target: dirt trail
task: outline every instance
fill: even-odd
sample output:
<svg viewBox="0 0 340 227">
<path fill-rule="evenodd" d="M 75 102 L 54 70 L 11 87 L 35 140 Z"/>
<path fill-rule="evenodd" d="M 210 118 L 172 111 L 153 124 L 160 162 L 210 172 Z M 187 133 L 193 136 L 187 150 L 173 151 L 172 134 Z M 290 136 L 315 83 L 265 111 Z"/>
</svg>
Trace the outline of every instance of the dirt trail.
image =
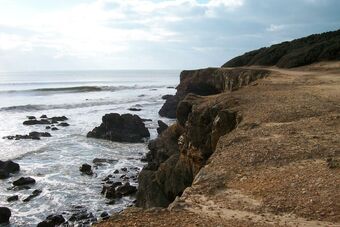
<svg viewBox="0 0 340 227">
<path fill-rule="evenodd" d="M 168 208 L 155 211 L 127 210 L 98 226 L 147 226 L 173 226 L 340 226 L 340 62 L 323 63 L 288 70 L 271 67 L 263 69 L 272 70 L 271 75 L 235 92 L 228 92 L 205 98 L 218 103 L 224 102 L 231 96 L 238 101 L 238 106 L 233 109 L 242 115 L 242 120 L 235 130 L 219 139 L 216 150 L 204 168 L 197 175 L 192 186 L 184 191 L 183 195 L 175 200 Z"/>
</svg>

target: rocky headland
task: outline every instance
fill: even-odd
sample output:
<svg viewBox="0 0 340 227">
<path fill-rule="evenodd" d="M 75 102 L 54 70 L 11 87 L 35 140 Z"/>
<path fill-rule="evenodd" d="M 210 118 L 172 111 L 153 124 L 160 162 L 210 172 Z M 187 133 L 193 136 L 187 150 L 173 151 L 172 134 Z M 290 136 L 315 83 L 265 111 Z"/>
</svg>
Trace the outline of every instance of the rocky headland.
<svg viewBox="0 0 340 227">
<path fill-rule="evenodd" d="M 139 175 L 139 185 L 137 193 L 137 208 L 126 209 L 123 213 L 112 216 L 108 221 L 102 222 L 97 226 L 200 226 L 338 226 L 340 222 L 339 204 L 340 192 L 340 156 L 340 61 L 340 31 L 335 31 L 287 42 L 247 53 L 228 62 L 220 68 L 209 68 L 182 72 L 176 95 L 164 97 L 166 101 L 159 114 L 171 118 L 176 118 L 177 122 L 163 130 L 157 139 L 149 142 L 150 151 L 144 159 L 148 162 Z"/>
</svg>

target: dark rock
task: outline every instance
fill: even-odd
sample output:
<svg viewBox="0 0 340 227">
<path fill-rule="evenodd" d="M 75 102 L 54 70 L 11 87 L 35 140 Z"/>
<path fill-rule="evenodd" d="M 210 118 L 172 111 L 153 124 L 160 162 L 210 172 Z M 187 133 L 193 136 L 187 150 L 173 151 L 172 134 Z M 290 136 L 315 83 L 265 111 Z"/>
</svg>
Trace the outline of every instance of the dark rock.
<svg viewBox="0 0 340 227">
<path fill-rule="evenodd" d="M 87 164 L 83 164 L 80 168 L 80 171 L 85 174 L 91 176 L 93 175 L 93 173 L 91 165 Z"/>
<path fill-rule="evenodd" d="M 13 195 L 15 196 L 11 196 L 7 198 L 7 202 L 13 202 L 19 200 L 19 199 L 18 195 Z"/>
<path fill-rule="evenodd" d="M 63 123 L 59 123 L 58 126 L 65 127 L 71 126 L 67 123 L 65 122 L 61 122 Z"/>
<path fill-rule="evenodd" d="M 53 131 L 55 131 L 60 130 L 56 127 L 52 127 L 51 130 Z"/>
<path fill-rule="evenodd" d="M 128 168 L 124 167 L 120 169 L 125 172 L 128 170 L 126 169 Z"/>
<path fill-rule="evenodd" d="M 176 96 L 168 96 L 166 100 L 166 101 L 162 107 L 159 111 L 159 115 L 163 117 L 172 118 L 176 118 L 176 111 L 179 100 L 180 99 Z"/>
<path fill-rule="evenodd" d="M 65 221 L 64 217 L 61 215 L 51 215 L 47 217 L 44 221 L 39 223 L 37 226 L 38 227 L 53 227 L 63 225 L 61 224 L 65 223 Z"/>
<path fill-rule="evenodd" d="M 119 198 L 123 195 L 116 193 L 116 189 L 117 187 L 122 185 L 122 183 L 120 182 L 116 182 L 112 184 L 108 184 L 104 185 L 102 190 L 101 194 L 105 195 L 106 198 L 111 199 Z"/>
<path fill-rule="evenodd" d="M 51 129 L 51 126 L 46 126 L 45 130 L 46 129 Z"/>
<path fill-rule="evenodd" d="M 117 174 L 119 173 L 119 170 L 115 170 L 114 173 Z"/>
<path fill-rule="evenodd" d="M 47 132 L 37 132 L 33 131 L 35 132 L 30 132 L 29 135 L 31 137 L 51 137 L 51 134 Z"/>
<path fill-rule="evenodd" d="M 158 134 L 160 134 L 168 128 L 168 125 L 163 122 L 164 121 L 158 120 L 158 123 L 159 127 L 157 129 Z"/>
<path fill-rule="evenodd" d="M 96 221 L 98 221 L 97 220 L 92 213 L 88 213 L 87 210 L 81 210 L 76 213 L 72 214 L 72 215 L 69 220 L 71 222 L 75 222 L 85 224 L 90 224 Z"/>
<path fill-rule="evenodd" d="M 173 97 L 173 95 L 171 95 L 167 94 L 169 95 L 164 95 L 163 94 L 162 99 L 167 100 L 169 98 Z"/>
<path fill-rule="evenodd" d="M 119 186 L 116 190 L 116 194 L 119 194 L 123 196 L 127 196 L 133 194 L 137 192 L 137 188 L 136 187 L 131 185 L 128 182 L 124 184 L 125 185 Z"/>
<path fill-rule="evenodd" d="M 153 120 L 151 119 L 144 119 L 143 117 L 142 121 L 145 122 L 149 122 Z"/>
<path fill-rule="evenodd" d="M 173 86 L 169 86 L 166 88 L 171 89 L 175 89 L 175 87 Z"/>
<path fill-rule="evenodd" d="M 34 198 L 40 195 L 42 192 L 41 190 L 34 190 L 31 195 L 30 194 L 27 198 L 23 199 L 23 202 L 28 202 L 32 200 Z"/>
<path fill-rule="evenodd" d="M 6 171 L 2 169 L 0 169 L 0 179 L 6 179 L 10 177 L 10 174 Z"/>
<path fill-rule="evenodd" d="M 150 137 L 150 134 L 148 130 L 145 126 L 141 118 L 137 115 L 125 114 L 120 115 L 116 113 L 106 114 L 102 119 L 102 124 L 98 127 L 94 128 L 91 132 L 88 133 L 87 137 L 99 138 L 119 142 L 129 142 L 133 143 L 142 142 L 144 138 Z"/>
<path fill-rule="evenodd" d="M 38 125 L 48 124 L 52 123 L 48 120 L 44 119 L 40 120 L 28 120 L 23 122 L 24 125 Z"/>
<path fill-rule="evenodd" d="M 93 161 L 94 164 L 99 165 L 103 164 L 104 163 L 109 163 L 111 164 L 117 162 L 117 160 L 113 159 L 98 158 L 95 158 Z"/>
<path fill-rule="evenodd" d="M 117 202 L 114 200 L 115 199 L 111 200 L 105 204 L 109 205 L 113 205 Z"/>
<path fill-rule="evenodd" d="M 127 110 L 134 111 L 141 111 L 143 109 L 132 107 Z"/>
<path fill-rule="evenodd" d="M 12 183 L 14 184 L 12 185 L 17 186 L 22 186 L 30 184 L 34 184 L 36 183 L 35 179 L 34 179 L 30 177 L 22 177 L 20 178 Z"/>
<path fill-rule="evenodd" d="M 41 115 L 40 117 L 41 119 L 45 119 L 48 118 L 47 115 Z"/>
<path fill-rule="evenodd" d="M 31 187 L 27 185 L 22 185 L 24 186 L 15 186 L 8 188 L 8 190 L 19 191 L 23 190 L 27 190 L 31 189 Z"/>
<path fill-rule="evenodd" d="M 26 117 L 30 120 L 35 120 L 37 118 L 34 116 L 28 116 Z"/>
<path fill-rule="evenodd" d="M 104 220 L 108 219 L 110 216 L 106 211 L 105 211 L 101 213 L 100 217 Z"/>
<path fill-rule="evenodd" d="M 10 160 L 8 161 L 0 161 L 0 170 L 3 170 L 9 173 L 15 173 L 20 171 L 20 165 Z"/>
<path fill-rule="evenodd" d="M 62 117 L 54 117 L 50 118 L 51 121 L 56 123 L 60 121 L 64 121 L 68 120 L 68 118 L 64 116 L 60 116 Z"/>
<path fill-rule="evenodd" d="M 0 207 L 0 224 L 5 224 L 9 223 L 9 220 L 11 216 L 11 210 L 9 208 L 5 207 Z"/>
<path fill-rule="evenodd" d="M 273 45 L 271 47 L 258 49 L 232 59 L 223 65 L 222 67 L 234 67 L 254 65 L 274 66 L 275 65 L 282 68 L 289 68 L 301 66 L 323 61 L 340 60 L 340 30 L 324 33 L 320 34 L 317 34 L 287 42 Z"/>
</svg>

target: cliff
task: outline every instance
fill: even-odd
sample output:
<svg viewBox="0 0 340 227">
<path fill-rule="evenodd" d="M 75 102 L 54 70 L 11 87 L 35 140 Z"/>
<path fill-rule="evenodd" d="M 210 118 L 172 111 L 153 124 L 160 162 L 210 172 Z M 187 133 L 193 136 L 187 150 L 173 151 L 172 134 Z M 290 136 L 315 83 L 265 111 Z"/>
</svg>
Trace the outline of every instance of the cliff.
<svg viewBox="0 0 340 227">
<path fill-rule="evenodd" d="M 98 226 L 142 226 L 146 225 L 152 226 L 336 226 L 340 224 L 339 204 L 340 192 L 339 188 L 340 180 L 340 61 L 320 62 L 315 58 L 312 65 L 291 69 L 263 66 L 247 66 L 231 68 L 209 68 L 182 72 L 176 95 L 168 98 L 160 112 L 161 116 L 177 117 L 177 122 L 168 128 L 156 139 L 149 143 L 150 152 L 146 156 L 147 164 L 139 175 L 139 188 L 137 194 L 137 208 L 129 209 Z M 327 35 L 331 41 L 340 32 L 335 32 L 314 36 L 320 43 L 327 42 L 323 37 Z M 311 41 L 313 36 L 306 38 L 304 42 Z"/>
<path fill-rule="evenodd" d="M 255 65 L 268 66 L 276 66 L 282 68 L 289 68 L 302 66 L 322 61 L 340 60 L 340 30 L 313 35 L 303 38 L 294 40 L 290 42 L 285 42 L 245 53 L 245 54 L 232 59 L 223 65 L 222 67 L 235 67 Z"/>
</svg>

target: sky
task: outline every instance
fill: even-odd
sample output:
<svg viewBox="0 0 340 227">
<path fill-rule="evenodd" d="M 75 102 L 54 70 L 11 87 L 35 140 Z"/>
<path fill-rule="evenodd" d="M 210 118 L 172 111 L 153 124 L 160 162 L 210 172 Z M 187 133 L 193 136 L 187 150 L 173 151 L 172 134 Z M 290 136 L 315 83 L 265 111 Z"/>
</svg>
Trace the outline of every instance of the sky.
<svg viewBox="0 0 340 227">
<path fill-rule="evenodd" d="M 245 52 L 272 44 L 305 36 L 311 34 L 340 29 L 340 0 L 334 0 L 0 0 L 0 71 L 70 70 L 148 69 L 186 69 L 201 68 L 211 66 L 220 66 L 228 60 Z"/>
</svg>

